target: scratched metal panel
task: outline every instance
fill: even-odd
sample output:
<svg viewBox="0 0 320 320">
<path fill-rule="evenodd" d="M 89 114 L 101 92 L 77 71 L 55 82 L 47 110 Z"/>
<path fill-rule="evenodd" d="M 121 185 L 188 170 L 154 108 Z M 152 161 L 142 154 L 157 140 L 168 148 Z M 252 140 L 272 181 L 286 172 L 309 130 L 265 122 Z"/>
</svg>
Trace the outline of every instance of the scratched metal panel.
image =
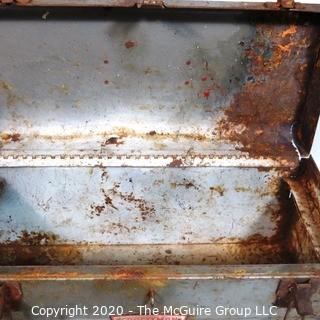
<svg viewBox="0 0 320 320">
<path fill-rule="evenodd" d="M 241 52 L 240 41 L 252 36 L 255 30 L 253 26 L 220 22 L 211 24 L 206 22 L 185 23 L 176 21 L 149 21 L 126 17 L 121 22 L 112 16 L 102 21 L 42 21 L 40 15 L 36 21 L 1 21 L 0 35 L 2 44 L 0 49 L 1 91 L 1 131 L 9 130 L 20 134 L 19 141 L 11 140 L 3 149 L 10 150 L 41 152 L 52 151 L 56 153 L 82 149 L 95 150 L 105 149 L 109 152 L 118 152 L 123 154 L 156 152 L 161 154 L 163 149 L 173 152 L 199 151 L 203 149 L 229 149 L 228 144 L 215 143 L 212 138 L 213 125 L 222 114 L 223 105 L 229 104 L 238 85 L 229 82 L 230 77 L 245 77 L 245 70 L 238 62 Z M 213 71 L 218 82 L 230 88 L 225 96 L 218 90 L 210 99 L 202 96 L 207 84 L 198 79 Z M 109 137 L 129 135 L 116 141 L 104 144 Z M 165 135 L 154 140 L 154 131 Z M 194 90 L 184 82 L 193 80 Z M 207 66 L 208 60 L 212 61 L 213 66 Z M 165 137 L 168 133 L 177 137 Z M 189 65 L 197 64 L 197 69 Z M 231 47 L 226 44 L 232 41 Z"/>
<path fill-rule="evenodd" d="M 221 168 L 191 168 L 187 169 L 171 168 L 112 168 L 108 169 L 96 168 L 20 168 L 18 169 L 0 169 L 0 176 L 3 180 L 0 207 L 0 233 L 2 242 L 17 240 L 23 238 L 23 233 L 41 232 L 57 236 L 56 242 L 71 243 L 88 242 L 106 244 L 140 244 L 236 242 L 250 238 L 271 238 L 277 236 L 285 212 L 281 212 L 282 200 L 278 196 L 280 188 L 280 173 L 274 170 L 265 172 L 257 169 Z"/>
<path fill-rule="evenodd" d="M 0 107 L 1 157 L 29 155 L 45 156 L 90 154 L 97 155 L 185 155 L 241 155 L 298 158 L 292 143 L 292 126 L 297 110 L 304 98 L 309 65 L 314 55 L 314 44 L 317 28 L 311 21 L 307 24 L 294 18 L 279 18 L 276 23 L 263 23 L 261 18 L 240 13 L 181 13 L 160 12 L 156 13 L 104 11 L 65 11 L 50 9 L 50 13 L 44 20 L 42 10 L 28 11 L 1 10 L 0 35 Z"/>
</svg>

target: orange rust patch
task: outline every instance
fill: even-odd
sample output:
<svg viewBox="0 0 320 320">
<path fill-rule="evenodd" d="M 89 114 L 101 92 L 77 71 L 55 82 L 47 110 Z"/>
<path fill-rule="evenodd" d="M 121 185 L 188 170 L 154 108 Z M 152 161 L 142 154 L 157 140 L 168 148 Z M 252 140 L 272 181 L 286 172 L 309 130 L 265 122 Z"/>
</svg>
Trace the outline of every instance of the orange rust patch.
<svg viewBox="0 0 320 320">
<path fill-rule="evenodd" d="M 34 232 L 22 231 L 20 236 L 19 237 L 19 244 L 28 245 L 46 245 L 56 243 L 57 239 L 58 240 L 57 236 L 51 233 L 39 232 Z"/>
<path fill-rule="evenodd" d="M 236 241 L 233 243 L 225 243 L 172 245 L 172 254 L 165 253 L 168 245 L 159 246 L 154 245 L 152 250 L 151 245 L 147 245 L 147 250 L 145 245 L 130 245 L 116 246 L 93 244 L 83 244 L 65 245 L 65 244 L 42 246 L 16 246 L 12 245 L 0 246 L 0 265 L 58 265 L 75 264 L 79 265 L 88 264 L 98 264 L 117 265 L 131 264 L 160 265 L 188 265 L 203 264 L 210 265 L 233 264 L 287 263 L 296 261 L 288 253 L 288 247 L 286 241 L 273 243 L 267 242 L 263 238 L 255 237 L 247 241 Z M 142 273 L 135 275 L 130 272 L 128 274 L 120 267 L 119 278 L 138 278 L 143 276 Z M 150 276 L 160 279 L 162 274 L 158 273 Z M 72 274 L 66 273 L 66 277 L 72 277 Z M 148 277 L 147 269 L 143 274 Z"/>
<path fill-rule="evenodd" d="M 314 31 L 311 27 L 299 25 L 299 29 L 294 25 L 289 26 L 281 25 L 265 25 L 257 25 L 256 36 L 248 46 L 244 48 L 242 60 L 246 63 L 251 81 L 246 81 L 242 86 L 241 91 L 236 94 L 232 103 L 225 111 L 225 117 L 219 121 L 217 132 L 219 139 L 235 143 L 237 149 L 254 157 L 261 156 L 273 157 L 277 156 L 295 159 L 297 156 L 291 142 L 291 127 L 296 115 L 296 110 L 299 106 L 305 94 L 304 86 L 307 80 L 307 71 L 301 72 L 300 66 L 308 62 L 310 52 L 308 48 L 312 41 Z"/>
<path fill-rule="evenodd" d="M 21 139 L 21 134 L 17 133 L 1 133 L 0 135 L 0 139 L 4 142 L 17 142 L 21 141 L 22 137 Z"/>
<path fill-rule="evenodd" d="M 281 38 L 282 37 L 286 37 L 294 34 L 297 32 L 297 27 L 296 25 L 292 25 L 290 26 L 286 29 L 280 33 Z"/>
<path fill-rule="evenodd" d="M 217 193 L 221 196 L 223 196 L 225 191 L 227 190 L 222 186 L 213 186 L 209 188 L 211 189 L 210 190 Z"/>
<path fill-rule="evenodd" d="M 0 263 L 6 265 L 52 265 L 81 264 L 82 260 L 82 254 L 80 250 L 78 250 L 77 246 L 67 245 L 39 245 L 33 246 L 19 245 L 17 241 L 15 244 L 11 244 L 6 246 L 0 246 L 0 250 L 1 254 L 0 259 Z"/>
<path fill-rule="evenodd" d="M 145 275 L 145 273 L 144 272 L 139 270 L 125 269 L 118 269 L 120 270 L 116 270 L 113 275 L 116 280 L 136 280 L 143 279 Z"/>
<path fill-rule="evenodd" d="M 17 240 L 13 241 L 8 241 L 4 244 L 0 245 L 0 264 L 17 265 L 36 265 L 69 264 L 80 263 L 82 259 L 81 253 L 74 246 L 63 245 L 61 239 L 55 234 L 47 232 L 34 232 L 22 231 Z"/>
<path fill-rule="evenodd" d="M 125 42 L 125 47 L 128 49 L 134 48 L 137 44 L 135 41 L 129 40 Z"/>
</svg>

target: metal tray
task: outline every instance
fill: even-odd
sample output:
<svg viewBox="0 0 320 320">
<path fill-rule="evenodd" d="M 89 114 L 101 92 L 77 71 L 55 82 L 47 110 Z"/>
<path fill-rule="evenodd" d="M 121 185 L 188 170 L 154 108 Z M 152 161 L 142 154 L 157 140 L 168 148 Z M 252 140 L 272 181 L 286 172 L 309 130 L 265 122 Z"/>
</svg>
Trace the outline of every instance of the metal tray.
<svg viewBox="0 0 320 320">
<path fill-rule="evenodd" d="M 158 305 L 187 303 L 214 306 L 210 292 L 223 292 L 221 303 L 227 304 L 240 286 L 239 303 L 274 303 L 283 308 L 275 319 L 283 319 L 287 307 L 291 320 L 304 316 L 314 319 L 320 314 L 318 285 L 313 284 L 320 278 L 320 245 L 319 172 L 309 155 L 319 113 L 320 100 L 319 23 L 317 15 L 282 12 L 274 13 L 196 10 L 153 10 L 38 8 L 17 8 L 5 6 L 0 9 L 0 258 L 0 278 L 5 297 L 12 281 L 21 283 L 25 296 L 15 317 L 29 320 L 30 305 L 41 302 L 46 305 L 56 296 L 55 305 L 85 301 L 93 303 L 108 299 L 118 304 L 125 298 L 126 309 L 143 302 L 150 292 L 156 291 Z M 289 279 L 298 291 L 309 287 L 304 301 L 292 306 L 279 298 L 279 280 Z"/>
</svg>

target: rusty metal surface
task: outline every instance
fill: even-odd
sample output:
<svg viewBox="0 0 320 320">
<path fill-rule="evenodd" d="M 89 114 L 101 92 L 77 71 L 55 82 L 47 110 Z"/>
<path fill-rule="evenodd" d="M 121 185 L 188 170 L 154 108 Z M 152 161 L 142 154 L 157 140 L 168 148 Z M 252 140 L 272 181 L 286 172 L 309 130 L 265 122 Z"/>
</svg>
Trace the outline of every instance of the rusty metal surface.
<svg viewBox="0 0 320 320">
<path fill-rule="evenodd" d="M 136 306 L 145 304 L 149 291 L 153 290 L 157 308 L 161 308 L 165 305 L 179 306 L 183 305 L 192 306 L 206 306 L 213 309 L 219 305 L 234 306 L 272 306 L 279 280 L 285 278 L 302 280 L 307 278 L 320 279 L 320 264 L 305 265 L 217 266 L 140 266 L 122 266 L 116 267 L 104 266 L 23 267 L 0 267 L 0 281 L 17 281 L 21 283 L 24 294 L 23 303 L 19 311 L 14 313 L 14 319 L 33 319 L 29 309 L 34 305 L 57 307 L 62 305 L 79 306 L 105 305 L 106 301 L 111 305 L 124 305 L 124 312 L 131 310 L 137 311 Z M 319 290 L 311 295 L 311 299 L 315 316 L 320 311 Z M 277 316 L 271 318 L 274 320 L 282 320 L 287 308 L 279 308 Z M 299 315 L 292 309 L 287 319 L 299 319 Z M 222 319 L 214 315 L 209 317 L 196 317 L 202 319 Z M 304 318 L 309 320 L 317 318 L 312 316 Z M 230 317 L 230 319 L 238 319 L 238 317 Z M 270 319 L 268 316 L 259 318 Z M 248 319 L 257 319 L 253 316 Z M 233 292 L 239 292 L 235 296 Z M 90 319 L 90 316 L 82 318 Z"/>
<path fill-rule="evenodd" d="M 33 7 L 40 6 L 57 6 L 80 7 L 135 7 L 139 8 L 144 7 L 169 8 L 183 8 L 206 9 L 250 10 L 278 11 L 284 9 L 292 11 L 320 12 L 320 4 L 315 1 L 306 0 L 302 1 L 265 1 L 261 0 L 235 1 L 194 0 L 163 0 L 159 1 L 141 0 L 66 0 L 1 0 L 0 5 L 12 5 Z"/>
<path fill-rule="evenodd" d="M 179 245 L 175 244 L 159 245 L 155 244 L 141 245 L 97 245 L 93 244 L 73 245 L 58 244 L 38 245 L 28 245 L 17 242 L 0 246 L 1 257 L 0 262 L 3 265 L 80 265 L 84 264 L 89 265 L 122 265 L 126 264 L 143 265 L 218 265 L 259 264 L 294 263 L 296 260 L 293 254 L 288 247 L 288 243 L 280 240 L 274 243 L 248 242 L 200 244 L 187 244 Z M 307 257 L 306 262 L 311 257 Z"/>
<path fill-rule="evenodd" d="M 51 9 L 49 16 L 44 20 L 40 11 L 1 10 L 1 36 L 0 61 L 0 97 L 1 165 L 106 165 L 138 165 L 142 155 L 142 166 L 179 166 L 214 165 L 217 159 L 228 164 L 228 158 L 235 159 L 234 163 L 249 166 L 260 165 L 297 166 L 298 155 L 292 142 L 292 124 L 299 121 L 296 114 L 304 100 L 309 74 L 309 65 L 316 54 L 315 43 L 318 39 L 318 27 L 315 20 L 307 17 L 234 14 L 230 13 L 204 12 L 145 12 L 91 11 L 84 16 L 82 11 L 63 11 Z"/>
<path fill-rule="evenodd" d="M 109 281 L 104 279 L 85 281 L 21 281 L 24 294 L 24 303 L 19 311 L 14 314 L 15 319 L 33 319 L 29 309 L 34 305 L 57 307 L 62 305 L 79 306 L 105 305 L 107 301 L 111 305 L 122 305 L 126 300 L 125 311 L 132 310 L 137 311 L 136 305 L 145 305 L 147 293 L 153 288 L 156 299 L 156 306 L 162 309 L 164 305 L 171 305 L 175 307 L 186 305 L 191 307 L 200 306 L 206 306 L 213 309 L 220 305 L 224 306 L 242 305 L 250 307 L 265 305 L 267 307 L 272 306 L 279 280 L 268 276 L 267 278 L 251 279 L 216 279 L 212 281 L 206 278 L 202 279 L 196 278 L 181 278 L 173 281 L 145 280 L 125 280 Z M 262 319 L 283 320 L 286 309 L 280 308 L 276 317 L 261 316 Z M 312 298 L 315 314 L 319 311 L 319 292 L 315 292 Z M 195 319 L 224 319 L 214 315 L 209 317 L 201 316 Z M 271 266 L 265 269 L 267 275 L 272 273 L 277 267 Z M 293 309 L 288 319 L 300 319 Z M 231 316 L 226 319 L 240 319 Z M 313 316 L 304 319 L 317 319 Z M 81 317 L 87 319 L 92 319 L 92 317 Z M 252 316 L 248 319 L 258 319 Z"/>
<path fill-rule="evenodd" d="M 127 308 L 142 302 L 152 289 L 156 294 L 155 299 L 159 305 L 199 304 L 214 307 L 215 303 L 229 304 L 272 305 L 280 279 L 319 279 L 319 176 L 308 166 L 304 175 L 287 178 L 300 161 L 293 139 L 310 144 L 314 122 L 303 128 L 310 110 L 314 113 L 317 94 L 308 90 L 315 76 L 312 72 L 317 54 L 319 24 L 313 16 L 204 12 L 164 12 L 101 10 L 94 11 L 58 10 L 51 8 L 49 12 L 0 9 L 0 134 L 1 144 L 0 165 L 14 168 L 0 168 L 0 265 L 0 281 L 20 281 L 25 297 L 20 311 L 15 314 L 15 319 L 30 319 L 30 305 L 37 303 L 59 305 L 68 303 L 121 304 L 124 300 Z M 320 314 L 319 289 L 309 294 L 314 314 Z M 298 310 L 290 310 L 289 319 L 298 319 L 304 307 L 299 304 Z M 276 319 L 283 319 L 286 310 L 282 309 Z"/>
<path fill-rule="evenodd" d="M 289 312 L 290 308 L 295 308 L 297 313 L 301 316 L 315 315 L 313 309 L 312 300 L 311 300 L 314 293 L 317 292 L 320 283 L 318 279 L 306 279 L 302 280 L 290 279 L 282 279 L 279 284 L 276 294 L 276 300 L 275 305 L 279 307 L 287 308 Z"/>
<path fill-rule="evenodd" d="M 318 169 L 312 158 L 303 160 L 300 168 L 300 172 L 297 178 L 293 179 L 286 179 L 289 185 L 298 211 L 298 217 L 299 221 L 293 229 L 294 240 L 292 243 L 297 242 L 300 246 L 300 250 L 303 254 L 301 256 L 303 262 L 303 257 L 313 257 L 313 261 L 319 261 L 320 257 L 320 234 L 319 230 L 320 220 L 320 174 Z"/>
<path fill-rule="evenodd" d="M 1 184 L 0 219 L 1 264 L 36 264 L 99 263 L 124 264 L 162 263 L 171 264 L 272 263 L 291 261 L 286 242 L 286 236 L 290 229 L 290 213 L 294 210 L 289 200 L 289 189 L 282 182 L 283 171 L 249 168 L 107 168 L 13 168 L 0 170 Z"/>
<path fill-rule="evenodd" d="M 319 53 L 314 62 L 313 68 L 311 69 L 312 75 L 309 82 L 306 99 L 303 107 L 301 111 L 302 115 L 302 119 L 295 130 L 296 134 L 296 142 L 300 147 L 300 154 L 306 157 L 310 155 L 310 153 L 315 133 L 314 127 L 315 129 L 319 118 L 320 108 L 320 97 L 319 93 L 320 79 L 320 50 L 319 48 Z M 317 45 L 320 49 L 320 46 L 319 42 Z"/>
<path fill-rule="evenodd" d="M 0 266 L 0 281 L 44 281 L 65 280 L 63 281 L 104 280 L 112 281 L 121 280 L 136 280 L 161 281 L 186 280 L 214 280 L 241 279 L 245 280 L 270 279 L 281 279 L 286 278 L 291 279 L 320 278 L 320 264 L 312 263 L 314 264 L 258 265 L 224 266 L 96 266 L 31 266 L 14 266 Z"/>
</svg>

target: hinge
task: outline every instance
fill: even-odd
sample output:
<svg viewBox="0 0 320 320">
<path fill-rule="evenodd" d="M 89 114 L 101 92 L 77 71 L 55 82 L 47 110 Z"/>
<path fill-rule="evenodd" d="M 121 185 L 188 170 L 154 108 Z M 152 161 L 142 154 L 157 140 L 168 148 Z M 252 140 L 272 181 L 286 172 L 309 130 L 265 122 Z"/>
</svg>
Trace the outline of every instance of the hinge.
<svg viewBox="0 0 320 320">
<path fill-rule="evenodd" d="M 288 313 L 292 308 L 295 308 L 298 314 L 303 317 L 304 316 L 313 315 L 313 310 L 311 297 L 317 290 L 320 284 L 320 279 L 309 279 L 305 280 L 297 279 L 299 280 L 291 279 L 282 279 L 279 283 L 276 293 L 276 297 L 275 306 L 282 308 L 286 308 Z"/>
<path fill-rule="evenodd" d="M 294 9 L 295 7 L 295 1 L 293 0 L 277 0 L 277 3 L 279 8 L 288 9 Z"/>
<path fill-rule="evenodd" d="M 138 8 L 145 7 L 152 7 L 161 8 L 165 8 L 165 5 L 163 0 L 140 0 L 137 2 L 137 6 Z"/>
<path fill-rule="evenodd" d="M 26 5 L 30 2 L 32 1 L 30 0 L 0 0 L 0 4 L 11 4 Z"/>
<path fill-rule="evenodd" d="M 23 297 L 21 286 L 18 282 L 8 282 L 0 283 L 0 320 L 8 320 L 12 319 L 12 315 L 11 314 L 12 310 L 16 310 L 18 309 Z"/>
</svg>

